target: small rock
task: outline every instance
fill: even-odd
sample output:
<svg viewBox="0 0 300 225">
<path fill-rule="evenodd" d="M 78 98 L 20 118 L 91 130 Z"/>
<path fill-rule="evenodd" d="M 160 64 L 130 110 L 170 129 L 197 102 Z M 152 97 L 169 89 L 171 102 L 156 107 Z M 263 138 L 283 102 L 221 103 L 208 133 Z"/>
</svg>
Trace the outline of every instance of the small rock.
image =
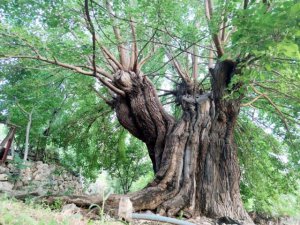
<svg viewBox="0 0 300 225">
<path fill-rule="evenodd" d="M 8 163 L 7 168 L 11 170 L 12 169 L 14 169 L 14 165 L 13 164 L 9 164 Z"/>
<path fill-rule="evenodd" d="M 41 186 L 37 187 L 38 188 L 34 191 L 36 192 L 40 195 L 38 196 L 42 196 L 46 194 L 46 190 Z"/>
<path fill-rule="evenodd" d="M 63 184 L 61 185 L 59 185 L 59 190 L 64 191 L 65 188 Z"/>
<path fill-rule="evenodd" d="M 57 192 L 59 189 L 57 185 L 56 184 L 53 188 L 53 191 Z"/>
<path fill-rule="evenodd" d="M 43 180 L 44 178 L 42 174 L 37 174 L 34 178 L 34 180 L 39 181 Z"/>
<path fill-rule="evenodd" d="M 148 210 L 144 212 L 146 213 L 144 214 L 148 214 L 153 215 L 156 213 L 151 212 L 153 211 Z"/>
<path fill-rule="evenodd" d="M 38 169 L 37 171 L 33 172 L 32 176 L 35 177 L 36 177 L 39 173 Z"/>
<path fill-rule="evenodd" d="M 0 167 L 0 173 L 4 173 L 8 172 L 8 168 L 1 166 Z"/>
<path fill-rule="evenodd" d="M 131 202 L 129 198 L 130 197 L 121 197 L 119 204 L 118 214 L 119 218 L 125 219 L 127 221 L 131 221 L 132 219 L 132 215 L 133 207 Z"/>
<path fill-rule="evenodd" d="M 17 181 L 14 186 L 14 189 L 19 189 L 24 185 L 22 181 Z"/>
<path fill-rule="evenodd" d="M 43 162 L 41 161 L 37 161 L 36 164 L 37 166 L 43 164 Z"/>
<path fill-rule="evenodd" d="M 73 203 L 72 204 L 68 204 L 63 206 L 61 212 L 67 214 L 75 214 L 80 213 L 80 208 L 78 207 Z"/>
<path fill-rule="evenodd" d="M 0 181 L 7 181 L 8 179 L 8 178 L 7 174 L 0 174 Z"/>
<path fill-rule="evenodd" d="M 9 183 L 11 182 L 4 181 L 6 182 L 0 182 L 0 190 L 5 191 L 11 191 L 13 188 L 13 184 Z"/>
</svg>

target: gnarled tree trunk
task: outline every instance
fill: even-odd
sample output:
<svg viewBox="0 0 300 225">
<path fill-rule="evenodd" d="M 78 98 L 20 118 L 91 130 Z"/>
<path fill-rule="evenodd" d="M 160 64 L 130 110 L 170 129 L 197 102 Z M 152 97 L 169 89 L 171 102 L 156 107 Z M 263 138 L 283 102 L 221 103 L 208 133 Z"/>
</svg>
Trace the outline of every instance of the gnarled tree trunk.
<svg viewBox="0 0 300 225">
<path fill-rule="evenodd" d="M 181 119 L 177 120 L 165 112 L 158 98 L 155 88 L 149 79 L 138 70 L 130 71 L 118 70 L 113 76 L 113 85 L 121 91 L 114 101 L 114 107 L 119 121 L 123 127 L 146 144 L 155 172 L 155 179 L 145 189 L 128 195 L 132 202 L 135 211 L 148 210 L 157 210 L 161 215 L 174 216 L 182 212 L 187 217 L 206 216 L 212 218 L 221 218 L 228 221 L 232 220 L 245 221 L 241 224 L 253 224 L 242 203 L 239 188 L 240 174 L 237 156 L 237 149 L 234 143 L 233 134 L 234 128 L 240 108 L 240 99 L 224 99 L 226 89 L 233 75 L 238 73 L 236 63 L 229 60 L 216 63 L 215 68 L 210 70 L 212 77 L 211 81 L 212 91 L 204 94 L 197 85 L 197 83 L 187 79 L 180 84 L 176 93 L 177 104 L 181 106 L 183 113 Z M 73 202 L 80 205 L 86 205 L 92 203 L 98 203 L 98 199 L 86 198 L 73 199 L 69 197 L 65 201 Z M 106 201 L 106 205 L 116 208 L 120 197 L 113 195 Z M 233 89 L 237 90 L 240 84 L 236 84 Z"/>
<path fill-rule="evenodd" d="M 176 98 L 183 111 L 182 117 L 178 122 L 165 112 L 157 97 L 155 89 L 149 79 L 141 74 L 130 72 L 119 72 L 115 77 L 115 84 L 127 94 L 116 99 L 115 109 L 120 123 L 134 135 L 146 143 L 156 176 L 154 181 L 143 190 L 130 195 L 135 210 L 157 209 L 162 214 L 175 215 L 182 211 L 187 216 L 203 215 L 214 218 L 227 216 L 235 219 L 251 221 L 242 204 L 239 187 L 240 175 L 236 147 L 233 140 L 233 132 L 240 106 L 238 100 L 223 100 L 223 96 L 226 88 L 235 69 L 235 63 L 228 61 L 218 62 L 212 73 L 212 92 L 203 94 L 195 84 L 187 83 L 183 84 L 184 90 L 179 91 L 180 95 Z"/>
</svg>

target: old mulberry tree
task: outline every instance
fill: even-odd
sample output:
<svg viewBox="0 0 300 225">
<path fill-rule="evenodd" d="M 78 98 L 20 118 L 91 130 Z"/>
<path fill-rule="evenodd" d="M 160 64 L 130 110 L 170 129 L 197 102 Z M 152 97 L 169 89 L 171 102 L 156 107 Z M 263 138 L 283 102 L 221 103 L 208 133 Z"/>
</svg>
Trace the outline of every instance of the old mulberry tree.
<svg viewBox="0 0 300 225">
<path fill-rule="evenodd" d="M 282 141 L 292 145 L 297 138 L 299 101 L 299 43 L 300 39 L 299 26 L 300 4 L 295 1 L 221 1 L 215 0 L 193 1 L 146 1 L 142 0 L 114 1 L 96 0 L 74 1 L 70 0 L 48 1 L 5 1 L 0 4 L 1 29 L 0 34 L 1 41 L 0 52 L 3 64 L 12 66 L 20 60 L 35 60 L 39 70 L 60 68 L 91 77 L 95 82 L 93 89 L 115 112 L 116 117 L 120 124 L 134 136 L 146 144 L 156 177 L 145 189 L 129 195 L 136 211 L 151 209 L 170 216 L 183 212 L 186 217 L 204 215 L 215 218 L 226 216 L 236 219 L 251 220 L 244 209 L 240 194 L 240 185 L 241 171 L 239 167 L 237 147 L 234 136 L 240 114 L 245 118 L 264 118 L 253 123 L 267 130 L 274 129 L 273 134 L 278 136 Z M 264 128 L 259 122 L 261 122 L 272 128 Z"/>
</svg>

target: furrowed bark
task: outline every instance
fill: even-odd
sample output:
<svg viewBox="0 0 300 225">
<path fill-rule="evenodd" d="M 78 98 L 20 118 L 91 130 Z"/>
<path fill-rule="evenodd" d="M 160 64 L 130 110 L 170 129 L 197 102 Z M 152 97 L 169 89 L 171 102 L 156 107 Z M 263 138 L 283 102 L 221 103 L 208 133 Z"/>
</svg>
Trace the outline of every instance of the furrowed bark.
<svg viewBox="0 0 300 225">
<path fill-rule="evenodd" d="M 181 105 L 183 112 L 182 118 L 176 121 L 165 112 L 158 98 L 154 87 L 150 80 L 141 73 L 121 71 L 117 71 L 114 75 L 113 84 L 126 94 L 117 96 L 114 105 L 118 120 L 130 133 L 144 142 L 147 146 L 155 174 L 155 178 L 145 189 L 128 195 L 132 202 L 135 211 L 148 210 L 155 210 L 162 215 L 175 216 L 182 212 L 185 217 L 205 216 L 218 219 L 224 217 L 238 220 L 240 224 L 253 224 L 242 204 L 239 187 L 240 174 L 237 156 L 237 150 L 233 138 L 233 132 L 241 103 L 237 100 L 227 100 L 223 98 L 231 78 L 236 71 L 236 63 L 229 60 L 221 62 L 217 62 L 215 68 L 210 70 L 212 77 L 212 92 L 204 94 L 191 83 L 182 85 L 183 91 L 178 92 L 181 96 L 177 98 L 177 103 Z M 111 196 L 106 204 L 113 207 L 117 207 L 120 196 Z"/>
<path fill-rule="evenodd" d="M 172 216 L 176 215 L 181 211 L 188 217 L 199 215 L 203 215 L 214 218 L 219 218 L 225 216 L 242 221 L 246 224 L 252 223 L 242 204 L 239 188 L 240 173 L 238 163 L 236 147 L 233 140 L 233 131 L 239 111 L 240 103 L 236 100 L 224 100 L 223 96 L 236 68 L 236 63 L 228 60 L 216 64 L 215 68 L 211 69 L 212 79 L 212 92 L 203 94 L 198 90 L 192 87 L 186 87 L 186 90 L 179 99 L 183 112 L 182 118 L 177 122 L 165 113 L 157 97 L 156 92 L 151 82 L 145 77 L 139 74 L 131 73 L 120 73 L 115 80 L 115 85 L 126 92 L 126 97 L 119 97 L 116 102 L 116 110 L 119 122 L 135 136 L 145 142 L 148 148 L 150 157 L 153 163 L 156 176 L 153 182 L 145 189 L 129 195 L 133 203 L 135 211 L 146 210 L 157 210 L 161 214 Z M 188 86 L 193 84 L 189 82 Z"/>
<path fill-rule="evenodd" d="M 159 170 L 161 158 L 161 153 L 165 144 L 165 137 L 168 131 L 173 126 L 174 119 L 165 112 L 159 100 L 153 85 L 147 77 L 133 72 L 127 73 L 129 72 L 119 71 L 115 76 L 115 83 L 118 87 L 126 92 L 126 96 L 117 98 L 115 103 L 117 116 L 121 124 L 136 137 L 145 142 L 148 148 L 155 172 Z"/>
</svg>

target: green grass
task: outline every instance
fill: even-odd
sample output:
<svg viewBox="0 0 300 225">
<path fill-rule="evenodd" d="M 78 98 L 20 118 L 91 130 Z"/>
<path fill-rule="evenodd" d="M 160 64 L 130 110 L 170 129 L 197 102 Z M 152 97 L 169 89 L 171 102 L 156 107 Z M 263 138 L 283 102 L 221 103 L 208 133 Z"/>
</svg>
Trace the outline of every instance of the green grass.
<svg viewBox="0 0 300 225">
<path fill-rule="evenodd" d="M 0 195 L 0 225 L 76 225 L 113 225 L 120 225 L 124 223 L 116 221 L 91 221 L 84 217 L 80 215 L 67 214 L 60 212 L 56 210 L 52 210 L 46 205 L 35 204 L 31 202 L 27 203 L 26 204 L 17 200 L 13 199 Z"/>
</svg>

